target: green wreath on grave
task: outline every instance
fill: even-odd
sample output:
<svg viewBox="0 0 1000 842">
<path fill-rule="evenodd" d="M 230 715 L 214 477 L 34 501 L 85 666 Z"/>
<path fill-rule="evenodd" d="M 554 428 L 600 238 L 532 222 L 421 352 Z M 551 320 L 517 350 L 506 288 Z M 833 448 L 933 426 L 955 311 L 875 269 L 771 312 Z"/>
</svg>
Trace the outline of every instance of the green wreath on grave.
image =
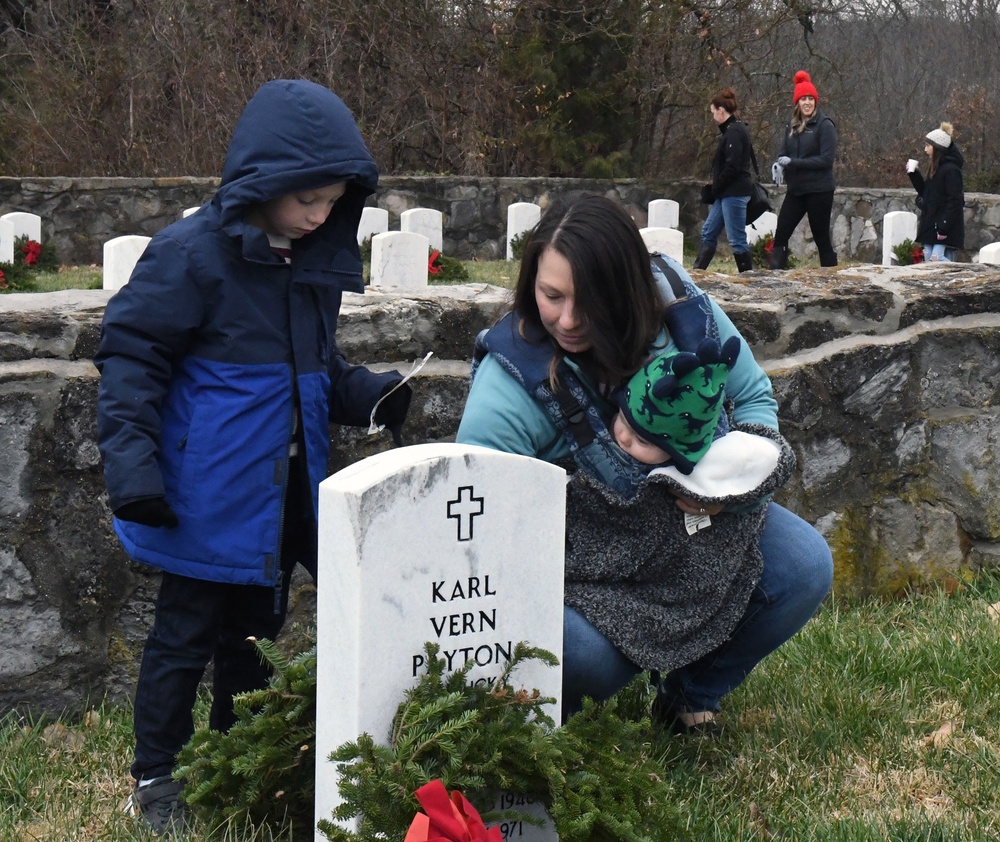
<svg viewBox="0 0 1000 842">
<path fill-rule="evenodd" d="M 670 786 L 650 747 L 648 680 L 642 679 L 600 706 L 586 699 L 583 710 L 556 728 L 538 692 L 513 687 L 510 679 L 517 666 L 532 659 L 555 665 L 553 654 L 519 642 L 505 671 L 491 687 L 470 686 L 466 676 L 473 663 L 448 675 L 437 644 L 425 645 L 427 671 L 399 704 L 386 745 L 374 741 L 387 736 L 363 734 L 338 748 L 330 757 L 342 766 L 339 787 L 342 802 L 331 819 L 357 821 L 354 833 L 323 819 L 318 826 L 331 842 L 371 842 L 403 839 L 419 805 L 413 792 L 427 782 L 439 778 L 449 790 L 460 790 L 488 824 L 498 822 L 536 824 L 537 820 L 517 809 L 521 798 L 512 798 L 503 812 L 489 812 L 495 792 L 515 792 L 544 805 L 562 842 L 591 842 L 613 839 L 623 842 L 646 842 L 683 836 L 684 820 L 673 806 Z M 316 647 L 289 659 L 267 641 L 257 641 L 258 649 L 275 671 L 268 688 L 236 697 L 237 722 L 226 735 L 201 727 L 179 756 L 175 776 L 186 780 L 183 798 L 208 826 L 248 824 L 280 833 L 313 826 L 315 747 Z"/>
<path fill-rule="evenodd" d="M 57 271 L 58 265 L 54 252 L 44 244 L 30 239 L 25 235 L 14 240 L 14 263 L 0 262 L 0 293 L 33 291 L 36 287 L 32 276 L 39 271 Z"/>
</svg>

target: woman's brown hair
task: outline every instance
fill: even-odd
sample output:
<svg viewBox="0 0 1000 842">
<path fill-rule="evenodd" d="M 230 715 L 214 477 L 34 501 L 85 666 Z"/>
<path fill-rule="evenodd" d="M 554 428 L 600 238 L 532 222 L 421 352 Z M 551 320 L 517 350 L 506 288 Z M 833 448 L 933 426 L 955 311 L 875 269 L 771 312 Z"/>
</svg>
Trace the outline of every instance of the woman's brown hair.
<svg viewBox="0 0 1000 842">
<path fill-rule="evenodd" d="M 650 347 L 661 329 L 664 305 L 650 267 L 650 255 L 635 223 L 620 204 L 597 194 L 572 194 L 546 211 L 526 245 L 513 300 L 512 307 L 532 329 L 533 334 L 544 333 L 535 296 L 535 281 L 540 257 L 546 249 L 554 249 L 569 262 L 572 273 L 575 302 L 580 318 L 585 321 L 591 346 L 588 351 L 572 357 L 598 385 L 614 388 L 624 382 L 646 361 Z M 549 336 L 556 351 L 552 372 L 565 354 Z"/>
</svg>

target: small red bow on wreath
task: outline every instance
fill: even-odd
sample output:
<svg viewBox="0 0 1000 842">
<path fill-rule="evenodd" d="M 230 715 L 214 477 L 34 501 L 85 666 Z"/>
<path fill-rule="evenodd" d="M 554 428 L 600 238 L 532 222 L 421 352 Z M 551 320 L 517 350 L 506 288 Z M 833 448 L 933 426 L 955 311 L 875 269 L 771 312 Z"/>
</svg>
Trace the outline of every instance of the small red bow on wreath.
<svg viewBox="0 0 1000 842">
<path fill-rule="evenodd" d="M 41 253 L 41 244 L 36 241 L 28 240 L 22 247 L 22 252 L 25 256 L 24 261 L 28 267 L 32 267 L 36 265 Z"/>
<path fill-rule="evenodd" d="M 437 262 L 440 255 L 440 250 L 433 250 L 430 255 L 428 262 L 428 274 L 438 274 L 441 270 L 441 266 Z"/>
<path fill-rule="evenodd" d="M 453 791 L 450 797 L 441 780 L 433 780 L 418 789 L 414 794 L 425 812 L 416 814 L 403 842 L 502 842 L 501 830 L 497 827 L 486 828 L 479 814 L 460 792 Z"/>
</svg>

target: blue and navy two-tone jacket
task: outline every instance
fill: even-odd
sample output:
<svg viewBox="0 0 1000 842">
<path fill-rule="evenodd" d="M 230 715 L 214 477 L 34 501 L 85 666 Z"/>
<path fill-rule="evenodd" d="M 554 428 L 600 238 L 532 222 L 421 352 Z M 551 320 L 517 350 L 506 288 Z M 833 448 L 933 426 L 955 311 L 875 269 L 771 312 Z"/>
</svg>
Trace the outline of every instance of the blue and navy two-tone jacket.
<svg viewBox="0 0 1000 842">
<path fill-rule="evenodd" d="M 241 584 L 273 585 L 278 581 L 280 543 L 292 439 L 302 442 L 315 518 L 319 482 L 326 476 L 330 422 L 364 426 L 384 386 L 400 378 L 395 372 L 380 376 L 346 362 L 334 340 L 343 291 L 363 292 L 362 267 L 356 235 L 364 200 L 377 186 L 378 170 L 347 107 L 327 89 L 307 81 L 268 82 L 249 102 L 234 131 L 218 191 L 198 212 L 164 229 L 151 240 L 127 284 L 108 301 L 96 363 L 101 375 L 98 403 L 98 433 L 111 507 L 163 495 L 180 519 L 177 528 L 154 528 L 115 519 L 115 529 L 130 557 L 185 576 Z M 262 201 L 347 180 L 348 188 L 322 227 L 293 243 L 291 264 L 273 252 L 264 232 L 244 222 L 244 211 Z"/>
</svg>

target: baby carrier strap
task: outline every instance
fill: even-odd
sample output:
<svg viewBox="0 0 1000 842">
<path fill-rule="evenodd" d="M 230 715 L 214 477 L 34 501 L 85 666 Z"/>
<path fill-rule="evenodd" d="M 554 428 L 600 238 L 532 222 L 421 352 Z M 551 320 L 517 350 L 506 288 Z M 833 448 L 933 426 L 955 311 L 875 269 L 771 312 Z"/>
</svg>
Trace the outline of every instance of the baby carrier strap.
<svg viewBox="0 0 1000 842">
<path fill-rule="evenodd" d="M 695 353 L 702 340 L 707 337 L 719 340 L 720 336 L 708 296 L 688 279 L 684 279 L 672 264 L 672 260 L 654 252 L 651 256 L 651 267 L 661 292 L 668 301 L 664 319 L 667 330 L 679 350 Z"/>
<path fill-rule="evenodd" d="M 623 492 L 634 487 L 646 473 L 615 442 L 610 429 L 610 418 L 602 418 L 597 406 L 572 369 L 563 360 L 557 367 L 558 387 L 551 388 L 549 374 L 554 354 L 551 343 L 543 331 L 524 325 L 515 313 L 509 312 L 491 328 L 481 331 L 476 338 L 471 377 L 474 378 L 480 361 L 489 353 L 543 407 L 557 429 L 566 441 L 577 467 L 616 491 Z M 668 332 L 680 350 L 694 352 L 704 337 L 720 338 L 708 297 L 677 271 L 670 259 L 655 253 L 651 257 L 653 273 L 668 304 L 664 319 Z M 720 420 L 717 436 L 728 430 L 725 413 Z"/>
<path fill-rule="evenodd" d="M 548 376 L 554 353 L 546 335 L 524 336 L 520 330 L 520 319 L 513 313 L 507 313 L 493 328 L 480 332 L 476 340 L 472 374 L 473 378 L 479 363 L 488 353 L 541 405 L 568 446 L 576 467 L 620 494 L 628 493 L 646 473 L 618 447 L 610 431 L 610 418 L 603 418 L 597 406 L 572 369 L 563 361 L 557 367 L 558 385 L 553 389 Z"/>
</svg>

